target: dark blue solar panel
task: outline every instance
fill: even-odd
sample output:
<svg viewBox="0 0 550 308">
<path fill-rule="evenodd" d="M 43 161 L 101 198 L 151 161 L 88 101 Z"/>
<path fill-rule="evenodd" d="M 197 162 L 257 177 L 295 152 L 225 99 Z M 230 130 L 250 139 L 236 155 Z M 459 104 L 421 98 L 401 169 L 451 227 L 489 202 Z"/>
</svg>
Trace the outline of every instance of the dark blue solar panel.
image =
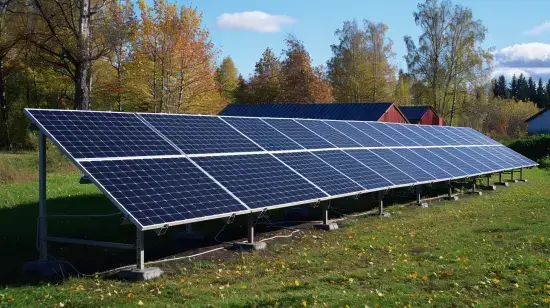
<svg viewBox="0 0 550 308">
<path fill-rule="evenodd" d="M 444 148 L 430 148 L 430 149 L 433 153 L 451 163 L 468 174 L 477 174 L 482 172 L 476 168 L 471 164 L 470 165 L 471 160 L 463 160 L 447 151 L 446 152 Z"/>
<path fill-rule="evenodd" d="M 93 158 L 139 156 L 168 155 L 177 155 L 181 153 L 133 114 L 108 112 L 89 112 L 61 110 L 39 110 L 31 109 L 26 111 L 40 124 L 75 158 Z"/>
<path fill-rule="evenodd" d="M 255 155 L 242 155 L 192 158 L 196 162 L 212 176 L 240 199 L 250 208 L 263 208 L 313 200 L 326 197 L 327 195 L 283 164 L 274 157 L 268 154 L 259 154 Z"/>
<path fill-rule="evenodd" d="M 481 163 L 487 167 L 492 171 L 500 170 L 504 168 L 498 164 L 499 163 L 494 162 L 486 156 L 485 155 L 481 155 L 474 151 L 469 147 L 459 147 L 461 148 L 457 148 L 457 150 L 462 152 L 469 156 Z"/>
<path fill-rule="evenodd" d="M 507 147 L 503 146 L 498 146 L 497 149 L 504 154 L 506 154 L 512 156 L 518 161 L 523 163 L 523 165 L 527 166 L 531 166 L 536 165 L 536 162 L 531 160 L 528 158 L 514 151 Z"/>
<path fill-rule="evenodd" d="M 390 149 L 375 149 L 371 151 L 383 158 L 391 164 L 396 167 L 400 170 L 416 180 L 416 182 L 432 181 L 436 179 L 428 173 L 418 167 L 412 162 L 401 156 L 392 150 Z"/>
<path fill-rule="evenodd" d="M 492 145 L 501 145 L 500 143 L 473 129 L 469 127 L 462 127 L 464 128 L 460 128 L 464 133 L 472 135 L 479 139 L 483 144 Z"/>
<path fill-rule="evenodd" d="M 371 169 L 362 164 L 352 157 L 341 151 L 338 150 L 334 151 L 326 151 L 314 152 L 315 155 L 319 157 L 327 163 L 334 167 L 347 176 L 368 190 L 393 186 L 392 183 L 382 177 Z"/>
<path fill-rule="evenodd" d="M 501 169 L 514 168 L 515 166 L 516 165 L 500 158 L 499 155 L 494 155 L 488 152 L 483 148 L 485 147 L 470 147 L 471 150 L 479 154 L 479 155 L 487 157 L 489 159 L 493 162 L 497 164 L 500 168 Z"/>
<path fill-rule="evenodd" d="M 372 126 L 388 136 L 396 141 L 400 144 L 404 146 L 418 146 L 418 143 L 400 133 L 391 127 L 395 126 L 380 122 L 378 123 L 368 123 Z"/>
<path fill-rule="evenodd" d="M 425 132 L 425 136 L 428 136 L 432 141 L 438 145 L 460 145 L 460 142 L 457 141 L 452 138 L 439 126 L 421 125 L 416 126 L 416 127 Z"/>
<path fill-rule="evenodd" d="M 486 144 L 486 141 L 475 136 L 471 134 L 465 133 L 467 132 L 463 129 L 458 127 L 449 127 L 449 129 L 451 129 L 454 134 L 459 136 L 468 142 L 473 145 L 481 145 Z"/>
<path fill-rule="evenodd" d="M 400 170 L 372 152 L 368 150 L 349 150 L 345 151 L 365 165 L 372 169 L 391 182 L 395 185 L 410 184 L 417 182 L 412 178 Z"/>
<path fill-rule="evenodd" d="M 337 147 L 360 147 L 361 145 L 349 138 L 345 135 L 326 124 L 322 121 L 318 120 L 296 120 L 301 124 L 311 130 Z"/>
<path fill-rule="evenodd" d="M 121 206 L 143 226 L 148 226 L 201 218 L 210 216 L 228 214 L 248 210 L 244 206 L 201 171 L 186 158 L 165 158 L 156 159 L 108 160 L 81 162 L 82 166 L 88 171 Z"/>
<path fill-rule="evenodd" d="M 458 142 L 458 145 L 472 145 L 476 143 L 474 143 L 470 141 L 455 133 L 454 129 L 450 127 L 442 126 L 439 127 L 442 131 L 444 131 L 446 135 Z"/>
<path fill-rule="evenodd" d="M 457 163 L 453 161 L 450 158 L 446 157 L 443 158 L 436 155 L 431 149 L 420 148 L 416 148 L 411 150 L 418 154 L 446 171 L 456 177 L 467 175 L 467 173 L 454 165 Z"/>
<path fill-rule="evenodd" d="M 291 119 L 264 119 L 264 121 L 296 142 L 302 146 L 307 149 L 329 148 L 333 148 L 335 147 L 325 140 L 301 125 L 297 122 Z"/>
<path fill-rule="evenodd" d="M 285 150 L 291 150 L 304 149 L 300 145 L 290 139 L 277 131 L 259 118 L 247 118 L 227 117 L 223 117 L 224 120 L 258 144 L 266 150 L 270 151 Z"/>
<path fill-rule="evenodd" d="M 426 146 L 443 145 L 442 142 L 428 134 L 416 125 L 392 125 L 392 127 L 411 139 L 412 139 L 417 143 L 422 146 Z"/>
<path fill-rule="evenodd" d="M 187 154 L 210 153 L 233 152 L 242 152 L 263 151 L 259 147 L 217 117 L 205 116 L 174 115 L 162 114 L 143 114 L 142 116 L 156 129 L 158 130 Z"/>
<path fill-rule="evenodd" d="M 413 163 L 419 168 L 423 170 L 431 175 L 435 178 L 439 180 L 448 179 L 454 177 L 450 173 L 446 171 L 439 167 L 433 163 L 412 151 L 412 149 L 400 148 L 402 149 L 391 149 L 396 153 L 405 158 L 409 161 Z"/>
<path fill-rule="evenodd" d="M 356 183 L 348 178 L 344 175 L 312 154 L 307 152 L 301 152 L 299 153 L 289 153 L 277 154 L 275 155 L 285 163 L 308 179 L 326 192 L 333 196 L 365 190 Z"/>
<path fill-rule="evenodd" d="M 378 147 L 383 145 L 372 137 L 366 134 L 356 128 L 347 122 L 339 121 L 325 121 L 326 124 L 329 125 L 344 134 L 358 143 L 362 146 L 367 147 Z"/>
<path fill-rule="evenodd" d="M 350 122 L 348 123 L 361 131 L 368 136 L 375 140 L 383 146 L 401 146 L 402 144 L 395 140 L 392 135 L 386 135 L 380 131 L 376 129 L 371 125 L 373 123 L 361 122 Z"/>
<path fill-rule="evenodd" d="M 487 152 L 501 160 L 506 162 L 512 168 L 524 166 L 523 162 L 518 161 L 515 156 L 508 155 L 499 150 L 497 146 L 491 146 L 489 147 L 483 147 L 483 150 Z"/>
<path fill-rule="evenodd" d="M 448 147 L 450 148 L 443 148 L 443 150 L 463 161 L 466 162 L 472 166 L 477 170 L 479 170 L 479 173 L 489 172 L 493 170 L 492 168 L 487 166 L 483 163 L 477 160 L 463 152 L 460 151 L 456 148 L 452 148 Z"/>
</svg>

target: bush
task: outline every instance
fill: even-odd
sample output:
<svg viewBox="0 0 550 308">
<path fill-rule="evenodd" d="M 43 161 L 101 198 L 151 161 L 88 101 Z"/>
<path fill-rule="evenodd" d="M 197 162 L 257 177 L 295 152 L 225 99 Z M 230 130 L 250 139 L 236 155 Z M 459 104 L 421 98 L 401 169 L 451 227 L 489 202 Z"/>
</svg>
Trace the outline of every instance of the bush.
<svg viewBox="0 0 550 308">
<path fill-rule="evenodd" d="M 537 161 L 539 164 L 539 168 L 550 169 L 550 155 L 547 156 L 542 158 Z"/>
<path fill-rule="evenodd" d="M 541 134 L 539 135 L 535 135 L 524 138 L 513 140 L 506 142 L 506 145 L 515 151 L 535 161 L 540 160 L 550 160 L 550 134 Z"/>
</svg>

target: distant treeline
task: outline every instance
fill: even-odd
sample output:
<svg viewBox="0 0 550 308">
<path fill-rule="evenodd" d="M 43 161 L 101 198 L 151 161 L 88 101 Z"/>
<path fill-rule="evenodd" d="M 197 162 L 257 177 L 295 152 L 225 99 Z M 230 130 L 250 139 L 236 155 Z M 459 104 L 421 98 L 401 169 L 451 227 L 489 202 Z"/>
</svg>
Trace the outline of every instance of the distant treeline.
<svg viewBox="0 0 550 308">
<path fill-rule="evenodd" d="M 534 81 L 532 77 L 527 78 L 521 73 L 518 78 L 514 73 L 510 83 L 508 83 L 504 75 L 502 75 L 492 81 L 492 92 L 495 97 L 505 99 L 512 99 L 525 102 L 529 101 L 535 103 L 538 108 L 550 107 L 550 78 L 545 84 L 542 78 L 539 78 L 538 82 Z"/>
</svg>

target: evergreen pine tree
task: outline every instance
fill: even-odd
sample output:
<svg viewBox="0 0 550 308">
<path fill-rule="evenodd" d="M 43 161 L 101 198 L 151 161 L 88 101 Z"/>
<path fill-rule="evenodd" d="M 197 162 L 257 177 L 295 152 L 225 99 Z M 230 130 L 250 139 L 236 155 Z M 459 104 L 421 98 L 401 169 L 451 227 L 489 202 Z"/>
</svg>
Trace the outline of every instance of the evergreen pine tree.
<svg viewBox="0 0 550 308">
<path fill-rule="evenodd" d="M 517 79 L 515 73 L 512 78 L 512 80 L 510 86 L 510 97 L 516 100 L 517 101 L 518 90 Z"/>
<path fill-rule="evenodd" d="M 528 100 L 534 103 L 536 103 L 537 99 L 536 83 L 534 81 L 532 77 L 529 77 L 528 80 L 527 85 L 528 83 Z"/>
<path fill-rule="evenodd" d="M 536 103 L 538 108 L 543 108 L 545 105 L 545 99 L 546 95 L 545 90 L 543 83 L 542 78 L 539 78 L 538 85 L 536 91 Z"/>
</svg>

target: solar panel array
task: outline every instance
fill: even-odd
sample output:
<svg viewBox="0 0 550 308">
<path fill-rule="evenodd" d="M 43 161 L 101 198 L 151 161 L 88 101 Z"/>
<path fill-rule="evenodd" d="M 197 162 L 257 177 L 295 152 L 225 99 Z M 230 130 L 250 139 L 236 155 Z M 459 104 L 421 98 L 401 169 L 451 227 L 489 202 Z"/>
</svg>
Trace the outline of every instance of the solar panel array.
<svg viewBox="0 0 550 308">
<path fill-rule="evenodd" d="M 469 177 L 523 167 L 535 166 L 536 163 L 470 128 L 444 127 L 372 122 L 181 115 L 26 109 L 25 114 L 72 160 L 140 229 L 144 230 L 307 203 L 375 191 Z"/>
</svg>

